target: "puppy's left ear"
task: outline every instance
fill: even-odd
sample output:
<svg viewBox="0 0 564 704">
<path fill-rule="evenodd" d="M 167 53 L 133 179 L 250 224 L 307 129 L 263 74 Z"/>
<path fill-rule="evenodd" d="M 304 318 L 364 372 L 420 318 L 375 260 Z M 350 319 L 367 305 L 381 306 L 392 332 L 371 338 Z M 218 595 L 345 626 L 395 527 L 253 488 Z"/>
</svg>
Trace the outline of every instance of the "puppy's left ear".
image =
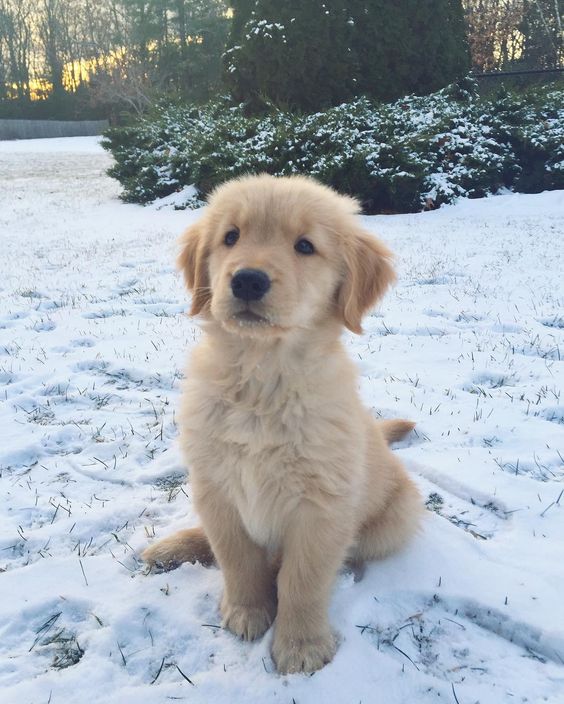
<svg viewBox="0 0 564 704">
<path fill-rule="evenodd" d="M 211 298 L 211 291 L 208 270 L 208 254 L 204 239 L 204 222 L 201 220 L 189 228 L 182 236 L 180 240 L 181 249 L 177 259 L 178 268 L 182 270 L 187 287 L 192 292 L 192 302 L 190 315 L 196 315 L 209 305 Z"/>
<path fill-rule="evenodd" d="M 391 262 L 393 256 L 390 250 L 373 236 L 358 228 L 346 242 L 345 253 L 345 276 L 338 294 L 337 302 L 343 322 L 348 329 L 357 334 L 362 333 L 361 321 L 364 313 L 372 307 L 384 294 L 388 288 L 397 278 Z"/>
</svg>

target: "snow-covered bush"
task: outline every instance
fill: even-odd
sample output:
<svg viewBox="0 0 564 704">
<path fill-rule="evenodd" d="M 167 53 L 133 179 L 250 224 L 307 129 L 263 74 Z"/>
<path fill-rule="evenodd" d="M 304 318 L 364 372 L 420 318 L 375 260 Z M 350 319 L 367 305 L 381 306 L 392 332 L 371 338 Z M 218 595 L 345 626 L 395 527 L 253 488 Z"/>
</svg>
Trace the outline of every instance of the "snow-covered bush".
<svg viewBox="0 0 564 704">
<path fill-rule="evenodd" d="M 408 96 L 392 104 L 378 104 L 363 98 L 316 113 L 302 116 L 276 110 L 262 116 L 247 116 L 242 105 L 234 105 L 225 98 L 199 108 L 163 105 L 133 126 L 108 130 L 104 146 L 113 153 L 115 163 L 109 173 L 123 184 L 123 200 L 146 203 L 193 184 L 202 198 L 220 182 L 241 174 L 265 172 L 277 175 L 309 174 L 338 189 L 361 199 L 365 212 L 412 212 L 450 202 L 459 196 L 480 197 L 505 187 L 528 193 L 564 187 L 564 91 L 544 89 L 526 94 L 506 94 L 490 99 L 479 99 L 470 80 L 424 97 Z"/>
</svg>

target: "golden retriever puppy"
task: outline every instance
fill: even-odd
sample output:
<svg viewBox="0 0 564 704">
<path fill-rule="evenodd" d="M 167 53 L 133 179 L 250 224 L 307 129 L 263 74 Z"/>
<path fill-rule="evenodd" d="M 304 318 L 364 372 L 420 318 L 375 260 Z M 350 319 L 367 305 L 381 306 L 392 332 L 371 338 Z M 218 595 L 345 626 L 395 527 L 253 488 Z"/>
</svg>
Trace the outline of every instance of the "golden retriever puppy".
<svg viewBox="0 0 564 704">
<path fill-rule="evenodd" d="M 388 249 L 358 225 L 358 203 L 306 177 L 279 178 L 262 175 L 245 177 L 223 184 L 212 194 L 202 218 L 184 234 L 179 262 L 192 295 L 191 315 L 200 315 L 205 335 L 192 354 L 183 388 L 180 439 L 202 528 L 184 530 L 147 548 L 142 556 L 151 565 L 169 569 L 184 561 L 218 562 L 226 581 L 221 606 L 224 627 L 246 640 L 260 637 L 276 619 L 271 655 L 281 673 L 316 671 L 333 658 L 337 644 L 328 619 L 328 604 L 337 573 L 345 562 L 359 563 L 384 556 L 399 548 L 415 530 L 421 514 L 420 496 L 388 444 L 413 428 L 408 421 L 375 421 L 359 400 L 356 369 L 345 353 L 340 339 L 343 325 L 360 334 L 362 317 L 395 279 Z"/>
</svg>

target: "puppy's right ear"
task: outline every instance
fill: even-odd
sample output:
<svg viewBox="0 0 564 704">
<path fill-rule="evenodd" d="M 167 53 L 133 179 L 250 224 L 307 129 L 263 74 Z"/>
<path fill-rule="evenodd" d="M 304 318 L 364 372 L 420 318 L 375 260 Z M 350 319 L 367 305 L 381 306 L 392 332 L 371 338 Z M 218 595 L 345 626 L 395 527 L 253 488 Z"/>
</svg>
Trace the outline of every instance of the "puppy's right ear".
<svg viewBox="0 0 564 704">
<path fill-rule="evenodd" d="M 190 315 L 196 315 L 209 306 L 211 299 L 211 292 L 208 268 L 208 252 L 204 240 L 204 224 L 202 220 L 190 227 L 182 236 L 180 240 L 181 250 L 177 260 L 177 265 L 183 272 L 186 284 L 192 295 L 192 302 Z"/>
</svg>

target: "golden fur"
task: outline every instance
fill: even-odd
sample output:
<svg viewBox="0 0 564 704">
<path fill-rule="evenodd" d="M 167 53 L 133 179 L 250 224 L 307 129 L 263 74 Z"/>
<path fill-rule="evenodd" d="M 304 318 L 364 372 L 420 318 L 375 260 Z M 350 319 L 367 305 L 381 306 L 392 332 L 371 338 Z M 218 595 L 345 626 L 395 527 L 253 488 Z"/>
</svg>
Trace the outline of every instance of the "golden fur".
<svg viewBox="0 0 564 704">
<path fill-rule="evenodd" d="M 362 405 L 357 392 L 357 373 L 339 341 L 343 325 L 360 334 L 362 315 L 380 299 L 395 277 L 388 248 L 359 227 L 357 202 L 305 177 L 277 178 L 264 175 L 242 178 L 222 185 L 212 195 L 203 217 L 184 234 L 179 262 L 192 295 L 191 314 L 201 316 L 205 335 L 191 356 L 184 384 L 180 422 L 181 444 L 190 473 L 195 505 L 203 527 L 182 531 L 147 548 L 142 556 L 151 565 L 168 569 L 184 561 L 218 562 L 226 581 L 221 608 L 224 626 L 244 639 L 261 637 L 276 617 L 272 654 L 279 672 L 315 671 L 333 658 L 337 644 L 328 619 L 328 604 L 336 574 L 345 561 L 357 563 L 385 556 L 400 547 L 415 530 L 421 513 L 421 498 L 388 443 L 404 436 L 414 425 L 406 421 L 375 421 Z M 236 298 L 231 291 L 232 276 L 244 267 L 264 270 L 273 284 L 263 299 L 247 303 Z M 312 255 L 298 254 L 293 245 L 304 236 L 316 247 Z M 236 227 L 240 237 L 232 247 L 224 244 L 225 234 Z"/>
</svg>

